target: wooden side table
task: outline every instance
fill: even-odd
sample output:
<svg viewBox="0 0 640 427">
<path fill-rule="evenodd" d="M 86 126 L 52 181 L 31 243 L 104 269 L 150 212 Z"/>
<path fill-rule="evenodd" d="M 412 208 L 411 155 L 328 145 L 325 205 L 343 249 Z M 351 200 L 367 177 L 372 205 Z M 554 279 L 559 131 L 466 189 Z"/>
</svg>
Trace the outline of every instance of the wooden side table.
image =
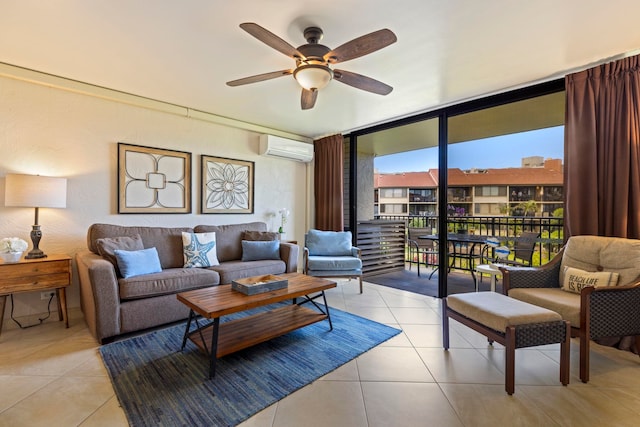
<svg viewBox="0 0 640 427">
<path fill-rule="evenodd" d="M 0 263 L 0 333 L 1 333 L 7 296 L 16 293 L 42 291 L 55 289 L 57 300 L 59 320 L 65 322 L 65 326 L 69 328 L 65 290 L 71 283 L 71 257 L 64 255 L 48 255 L 47 257 L 38 259 L 22 259 L 16 263 Z"/>
</svg>

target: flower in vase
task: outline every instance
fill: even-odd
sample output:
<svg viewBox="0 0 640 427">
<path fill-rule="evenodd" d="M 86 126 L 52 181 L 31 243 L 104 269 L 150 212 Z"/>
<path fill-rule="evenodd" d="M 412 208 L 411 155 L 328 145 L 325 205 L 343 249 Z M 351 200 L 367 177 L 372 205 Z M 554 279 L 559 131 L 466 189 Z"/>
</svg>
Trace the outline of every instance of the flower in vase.
<svg viewBox="0 0 640 427">
<path fill-rule="evenodd" d="M 0 253 L 23 252 L 27 250 L 28 246 L 27 242 L 22 239 L 15 237 L 8 238 L 4 238 L 0 240 Z"/>
<path fill-rule="evenodd" d="M 281 225 L 279 228 L 278 232 L 280 233 L 284 233 L 284 226 L 290 213 L 290 212 L 287 208 L 283 208 L 278 211 L 281 217 Z"/>
</svg>

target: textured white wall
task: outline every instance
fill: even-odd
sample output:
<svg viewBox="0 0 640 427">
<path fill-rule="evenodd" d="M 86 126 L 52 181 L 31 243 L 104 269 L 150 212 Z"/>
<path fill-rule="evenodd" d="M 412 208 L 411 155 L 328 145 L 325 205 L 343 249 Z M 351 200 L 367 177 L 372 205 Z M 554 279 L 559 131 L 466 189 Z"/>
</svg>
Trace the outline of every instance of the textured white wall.
<svg viewBox="0 0 640 427">
<path fill-rule="evenodd" d="M 89 225 L 96 222 L 130 225 L 166 226 L 194 226 L 198 224 L 226 224 L 261 220 L 277 231 L 279 219 L 267 215 L 287 207 L 292 213 L 286 226 L 287 238 L 302 241 L 305 229 L 308 184 L 306 164 L 258 155 L 259 134 L 248 131 L 125 104 L 8 78 L 0 77 L 0 199 L 0 237 L 21 237 L 30 243 L 29 234 L 34 218 L 34 209 L 4 207 L 4 177 L 8 172 L 68 177 L 67 209 L 40 209 L 40 220 L 44 236 L 39 247 L 47 253 L 65 253 L 71 256 L 86 248 L 86 232 Z M 117 214 L 117 142 L 192 152 L 192 214 L 147 215 L 139 214 Z M 199 214 L 200 186 L 200 154 L 255 161 L 254 214 L 226 215 Z M 14 295 L 16 316 L 46 312 L 46 304 L 37 293 Z M 79 307 L 78 285 L 74 276 L 74 284 L 68 290 L 69 307 Z M 6 318 L 10 307 L 7 301 Z"/>
</svg>

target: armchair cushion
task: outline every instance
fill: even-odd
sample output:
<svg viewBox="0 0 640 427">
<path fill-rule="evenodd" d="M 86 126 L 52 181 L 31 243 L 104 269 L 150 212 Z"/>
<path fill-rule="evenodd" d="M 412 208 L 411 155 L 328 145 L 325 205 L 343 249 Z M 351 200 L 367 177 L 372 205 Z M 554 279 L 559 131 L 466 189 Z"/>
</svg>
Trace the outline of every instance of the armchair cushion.
<svg viewBox="0 0 640 427">
<path fill-rule="evenodd" d="M 308 258 L 308 266 L 309 270 L 329 270 L 333 271 L 340 270 L 361 270 L 362 266 L 362 261 L 358 258 L 350 256 L 314 256 L 310 255 Z"/>
<path fill-rule="evenodd" d="M 564 320 L 568 320 L 572 326 L 576 327 L 580 325 L 580 295 L 575 293 L 563 291 L 561 288 L 514 288 L 509 290 L 508 296 L 513 298 L 551 310 L 561 315 Z"/>
<path fill-rule="evenodd" d="M 618 283 L 619 274 L 605 271 L 595 272 L 590 272 L 567 266 L 564 271 L 564 277 L 562 289 L 565 291 L 572 292 L 579 294 L 584 286 L 589 286 L 599 287 L 614 286 Z"/>
<path fill-rule="evenodd" d="M 305 240 L 305 245 L 309 251 L 309 255 L 316 256 L 351 256 L 352 252 L 352 234 L 348 231 L 344 232 L 326 231 L 311 229 L 307 234 Z"/>
<path fill-rule="evenodd" d="M 595 236 L 572 236 L 567 242 L 562 259 L 561 271 L 565 271 L 565 267 L 572 267 L 588 271 L 606 271 L 620 274 L 618 286 L 625 286 L 636 282 L 639 278 L 640 254 L 640 240 L 622 238 Z M 560 285 L 564 286 L 564 275 L 560 274 Z"/>
</svg>

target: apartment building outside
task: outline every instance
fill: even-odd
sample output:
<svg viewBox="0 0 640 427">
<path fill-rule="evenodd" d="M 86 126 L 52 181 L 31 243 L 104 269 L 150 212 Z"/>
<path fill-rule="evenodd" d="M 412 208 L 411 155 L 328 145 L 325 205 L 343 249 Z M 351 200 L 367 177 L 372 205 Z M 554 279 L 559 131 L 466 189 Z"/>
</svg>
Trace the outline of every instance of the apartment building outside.
<svg viewBox="0 0 640 427">
<path fill-rule="evenodd" d="M 463 170 L 455 168 L 448 169 L 448 212 L 450 216 L 553 216 L 553 212 L 563 207 L 563 167 L 561 159 L 544 159 L 538 155 L 522 159 L 521 168 L 496 168 Z M 393 216 L 436 216 L 438 212 L 438 169 L 430 169 L 424 172 L 374 173 L 374 201 L 376 217 Z"/>
</svg>

